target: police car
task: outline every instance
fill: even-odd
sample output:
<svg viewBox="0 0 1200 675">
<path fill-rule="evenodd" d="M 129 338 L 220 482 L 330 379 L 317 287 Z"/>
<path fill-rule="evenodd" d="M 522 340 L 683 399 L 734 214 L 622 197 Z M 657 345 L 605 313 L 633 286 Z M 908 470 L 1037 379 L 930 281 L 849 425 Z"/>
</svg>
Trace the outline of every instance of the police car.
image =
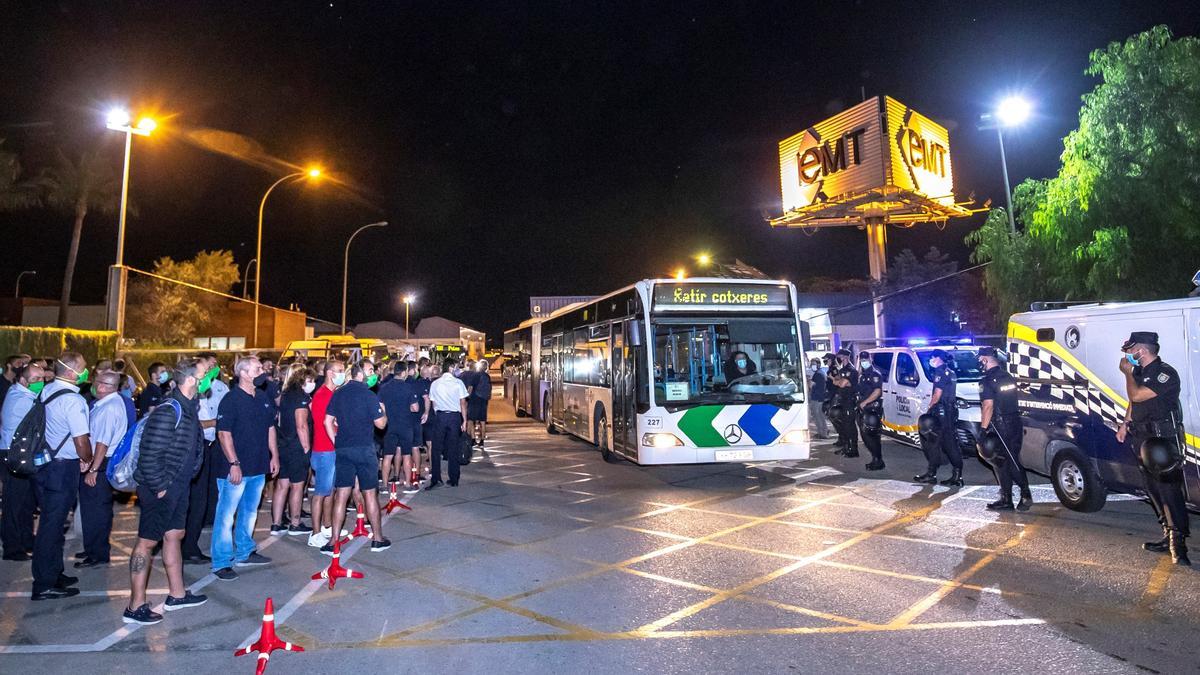
<svg viewBox="0 0 1200 675">
<path fill-rule="evenodd" d="M 950 341 L 935 341 L 913 338 L 905 346 L 868 348 L 875 366 L 883 374 L 883 432 L 905 443 L 919 447 L 918 418 L 928 410 L 933 390 L 929 360 L 935 350 L 943 350 L 953 359 L 949 365 L 955 370 L 957 377 L 956 391 L 958 412 L 957 437 L 965 455 L 975 454 L 980 422 L 980 381 L 983 375 L 978 363 L 978 347 L 969 339 Z"/>
<path fill-rule="evenodd" d="M 1181 402 L 1186 430 L 1185 477 L 1189 508 L 1200 509 L 1200 442 L 1194 434 L 1200 427 L 1200 410 L 1194 387 L 1200 379 L 1200 357 L 1191 358 L 1200 346 L 1200 297 L 1152 302 L 1087 304 L 1012 315 L 1007 332 L 1010 373 L 1018 380 L 1024 434 L 1021 450 L 1021 463 L 1029 470 L 1049 477 L 1060 501 L 1073 510 L 1089 512 L 1102 509 L 1109 491 L 1139 494 L 1145 485 L 1130 443 L 1117 444 L 1116 431 L 1127 407 L 1125 380 L 1118 367 L 1122 355 L 1120 347 L 1132 331 L 1158 332 L 1161 358 L 1176 368 L 1182 380 Z"/>
</svg>

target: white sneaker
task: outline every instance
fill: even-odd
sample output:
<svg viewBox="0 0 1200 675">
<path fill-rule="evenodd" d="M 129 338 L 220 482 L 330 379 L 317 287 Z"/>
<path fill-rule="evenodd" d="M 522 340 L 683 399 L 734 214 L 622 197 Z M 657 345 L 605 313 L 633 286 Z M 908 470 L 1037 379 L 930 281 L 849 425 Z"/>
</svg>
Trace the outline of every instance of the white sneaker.
<svg viewBox="0 0 1200 675">
<path fill-rule="evenodd" d="M 307 545 L 311 547 L 320 548 L 329 543 L 330 535 L 324 528 L 319 532 L 315 532 L 308 537 Z"/>
</svg>

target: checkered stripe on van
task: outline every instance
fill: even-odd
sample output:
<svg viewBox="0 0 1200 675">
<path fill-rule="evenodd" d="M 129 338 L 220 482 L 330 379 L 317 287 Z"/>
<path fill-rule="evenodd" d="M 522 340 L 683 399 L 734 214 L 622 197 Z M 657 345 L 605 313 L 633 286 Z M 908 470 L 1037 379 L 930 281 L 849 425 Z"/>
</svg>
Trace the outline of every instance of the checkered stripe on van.
<svg viewBox="0 0 1200 675">
<path fill-rule="evenodd" d="M 1008 351 L 1010 355 L 1009 368 L 1010 374 L 1017 378 L 1040 379 L 1071 382 L 1075 385 L 1049 385 L 1049 394 L 1052 399 L 1073 405 L 1075 410 L 1082 415 L 1099 415 L 1108 426 L 1114 430 L 1125 417 L 1125 407 L 1119 405 L 1104 393 L 1090 385 L 1087 379 L 1052 353 L 1025 342 L 1010 341 Z M 1200 463 L 1200 451 L 1189 445 L 1185 447 L 1185 455 L 1191 462 Z"/>
</svg>

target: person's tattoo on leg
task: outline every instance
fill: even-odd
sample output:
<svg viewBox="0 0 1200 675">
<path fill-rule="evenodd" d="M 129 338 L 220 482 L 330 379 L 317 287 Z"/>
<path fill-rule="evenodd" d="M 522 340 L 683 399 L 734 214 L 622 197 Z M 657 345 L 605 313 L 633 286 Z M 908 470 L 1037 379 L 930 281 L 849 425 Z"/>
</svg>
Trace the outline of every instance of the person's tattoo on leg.
<svg viewBox="0 0 1200 675">
<path fill-rule="evenodd" d="M 147 557 L 141 554 L 135 553 L 130 557 L 130 570 L 134 573 L 139 573 L 145 570 L 147 562 Z"/>
</svg>

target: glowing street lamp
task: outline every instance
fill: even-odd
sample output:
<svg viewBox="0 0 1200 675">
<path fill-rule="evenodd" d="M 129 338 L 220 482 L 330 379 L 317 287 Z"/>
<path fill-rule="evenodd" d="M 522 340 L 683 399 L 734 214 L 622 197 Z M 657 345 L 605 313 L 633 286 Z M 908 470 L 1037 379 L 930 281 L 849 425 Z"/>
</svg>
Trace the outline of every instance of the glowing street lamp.
<svg viewBox="0 0 1200 675">
<path fill-rule="evenodd" d="M 702 267 L 708 267 L 712 262 L 712 258 L 710 254 L 706 253 L 701 253 L 696 256 L 697 263 Z"/>
<path fill-rule="evenodd" d="M 255 266 L 255 282 L 253 346 L 258 347 L 259 329 L 261 268 L 261 250 L 264 212 L 267 199 L 274 189 L 286 181 L 306 178 L 317 181 L 322 175 L 322 170 L 316 167 L 312 167 L 306 170 L 291 173 L 282 177 L 273 183 L 265 192 L 261 201 L 258 215 L 256 253 L 254 260 Z"/>
<path fill-rule="evenodd" d="M 681 267 L 676 269 L 674 273 L 674 278 L 679 281 L 686 279 L 687 275 L 686 269 Z"/>
<path fill-rule="evenodd" d="M 409 321 L 410 307 L 415 298 L 414 294 L 405 294 L 402 299 L 405 306 L 405 337 L 411 341 L 411 336 L 409 332 Z"/>
<path fill-rule="evenodd" d="M 132 119 L 130 113 L 122 108 L 112 108 L 106 116 L 106 128 L 126 134 L 119 214 L 117 250 L 114 272 L 110 274 L 108 292 L 109 304 L 108 327 L 118 332 L 118 341 L 123 336 L 124 318 L 124 304 L 126 287 L 123 266 L 125 235 L 132 140 L 132 135 L 148 136 L 156 129 L 157 123 L 150 117 L 142 117 L 135 126 L 129 125 Z M 114 275 L 118 275 L 114 284 Z"/>
<path fill-rule="evenodd" d="M 994 113 L 986 113 L 980 116 L 981 124 L 979 128 L 983 130 L 993 129 L 997 130 L 1006 194 L 1007 214 L 1011 233 L 1015 233 L 1015 220 L 1012 204 L 1012 196 L 1003 141 L 1003 128 L 1008 127 L 1015 127 L 1024 124 L 1032 114 L 1032 104 L 1025 98 L 1018 96 L 1009 96 L 1000 101 Z"/>
</svg>

